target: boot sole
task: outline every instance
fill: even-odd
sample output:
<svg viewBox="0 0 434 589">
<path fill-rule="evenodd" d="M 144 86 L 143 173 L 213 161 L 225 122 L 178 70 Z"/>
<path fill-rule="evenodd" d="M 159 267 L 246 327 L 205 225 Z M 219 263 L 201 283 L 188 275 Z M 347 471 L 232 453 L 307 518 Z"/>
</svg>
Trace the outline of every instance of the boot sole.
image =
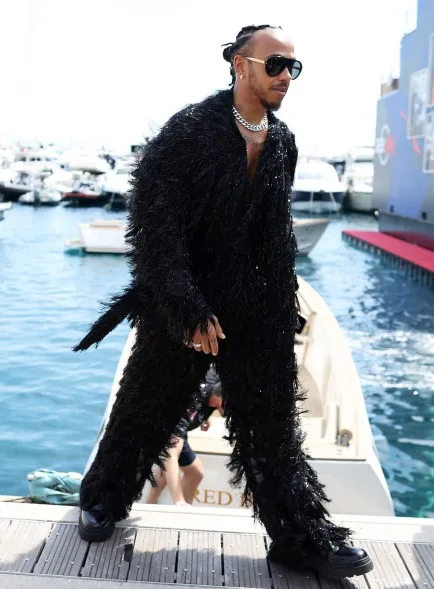
<svg viewBox="0 0 434 589">
<path fill-rule="evenodd" d="M 321 576 L 328 579 L 336 579 L 349 578 L 366 574 L 373 570 L 373 562 L 369 556 L 356 562 L 352 565 L 340 565 L 342 566 L 327 562 L 320 562 L 314 565 L 309 567 L 313 569 Z"/>
<path fill-rule="evenodd" d="M 78 527 L 79 536 L 86 542 L 103 542 L 109 538 L 113 534 L 115 526 L 114 522 L 110 522 L 105 526 L 101 528 L 97 529 L 88 529 L 83 523 L 80 516 Z"/>
</svg>

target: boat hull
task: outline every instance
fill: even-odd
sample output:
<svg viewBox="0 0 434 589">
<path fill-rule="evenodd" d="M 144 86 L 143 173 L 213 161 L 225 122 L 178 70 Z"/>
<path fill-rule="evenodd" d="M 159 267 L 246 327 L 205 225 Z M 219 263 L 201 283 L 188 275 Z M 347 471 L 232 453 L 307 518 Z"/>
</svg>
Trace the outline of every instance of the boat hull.
<svg viewBox="0 0 434 589">
<path fill-rule="evenodd" d="M 125 224 L 121 222 L 99 222 L 79 224 L 81 241 L 83 245 L 83 249 L 88 253 L 98 253 L 125 254 L 128 248 L 125 239 Z"/>
<path fill-rule="evenodd" d="M 103 194 L 88 194 L 69 192 L 64 194 L 63 201 L 66 206 L 77 207 L 100 207 L 108 203 L 108 196 Z"/>
<path fill-rule="evenodd" d="M 372 455 L 369 459 L 362 461 L 346 461 L 311 459 L 308 463 L 317 471 L 320 481 L 325 485 L 327 493 L 331 500 L 328 508 L 332 513 L 382 516 L 394 514 L 390 501 L 385 483 L 379 471 L 379 465 L 372 450 Z M 227 508 L 237 508 L 244 507 L 241 490 L 232 488 L 229 483 L 230 475 L 226 467 L 229 456 L 207 453 L 196 452 L 204 466 L 204 477 L 197 492 L 194 504 L 200 506 L 211 506 Z M 169 493 L 165 490 L 161 495 L 159 503 L 164 504 L 172 504 Z M 150 490 L 150 485 L 146 484 L 141 501 L 145 502 Z M 190 442 L 193 449 L 195 444 Z"/>
<path fill-rule="evenodd" d="M 322 236 L 329 223 L 329 219 L 298 219 L 294 221 L 293 228 L 297 244 L 299 255 L 304 256 L 308 255 L 316 245 Z"/>
<path fill-rule="evenodd" d="M 330 193 L 325 191 L 313 192 L 309 191 L 295 190 L 292 195 L 291 207 L 294 212 L 305 212 L 311 214 L 326 214 L 339 213 L 342 209 L 344 197 L 344 192 L 336 192 Z"/>
<path fill-rule="evenodd" d="M 112 211 L 125 211 L 127 207 L 127 195 L 123 193 L 106 191 L 102 191 L 103 196 L 107 198 L 107 203 L 105 206 L 106 209 Z"/>
<path fill-rule="evenodd" d="M 21 196 L 29 191 L 29 185 L 18 185 L 8 184 L 0 184 L 0 195 L 2 196 L 2 200 L 6 202 L 17 202 L 20 197 Z"/>
<path fill-rule="evenodd" d="M 368 213 L 372 213 L 374 210 L 373 194 L 372 191 L 350 191 L 347 196 L 345 202 L 345 206 L 346 210 L 354 212 Z"/>
</svg>

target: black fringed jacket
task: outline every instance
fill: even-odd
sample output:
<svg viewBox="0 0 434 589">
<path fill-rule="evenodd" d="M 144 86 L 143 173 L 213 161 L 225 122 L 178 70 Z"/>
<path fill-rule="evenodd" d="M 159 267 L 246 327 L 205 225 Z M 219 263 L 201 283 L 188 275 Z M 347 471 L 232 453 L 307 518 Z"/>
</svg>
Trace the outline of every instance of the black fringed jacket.
<svg viewBox="0 0 434 589">
<path fill-rule="evenodd" d="M 296 249 L 290 213 L 290 197 L 297 157 L 294 137 L 285 124 L 269 112 L 269 130 L 254 180 L 248 182 L 246 146 L 232 116 L 233 92 L 229 90 L 219 92 L 198 104 L 191 105 L 174 115 L 145 147 L 140 160 L 133 173 L 129 208 L 127 240 L 132 247 L 130 258 L 132 282 L 123 294 L 112 299 L 107 310 L 76 349 L 84 349 L 99 341 L 126 317 L 139 326 L 142 319 L 156 323 L 170 337 L 182 344 L 186 331 L 191 333 L 199 325 L 205 325 L 212 313 L 218 317 L 224 331 L 244 332 L 249 321 L 254 321 L 263 337 L 268 333 L 275 343 L 279 328 L 290 341 L 297 322 L 295 262 Z"/>
</svg>

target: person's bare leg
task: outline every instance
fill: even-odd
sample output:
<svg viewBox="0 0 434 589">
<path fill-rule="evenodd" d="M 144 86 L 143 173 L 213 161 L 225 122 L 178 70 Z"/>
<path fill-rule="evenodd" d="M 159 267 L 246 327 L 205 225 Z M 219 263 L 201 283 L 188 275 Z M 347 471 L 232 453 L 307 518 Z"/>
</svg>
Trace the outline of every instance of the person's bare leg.
<svg viewBox="0 0 434 589">
<path fill-rule="evenodd" d="M 197 456 L 191 465 L 185 467 L 181 467 L 183 474 L 181 482 L 184 498 L 187 503 L 192 504 L 196 494 L 199 485 L 203 479 L 204 473 L 204 467 L 200 459 Z"/>
<path fill-rule="evenodd" d="M 157 485 L 156 487 L 152 487 L 150 492 L 146 501 L 147 504 L 158 504 L 160 496 L 166 485 L 166 479 L 164 474 L 159 467 L 154 474 Z"/>
<path fill-rule="evenodd" d="M 183 447 L 184 442 L 183 438 L 179 438 L 175 446 L 169 449 L 169 458 L 165 463 L 165 470 L 164 474 L 167 486 L 173 502 L 176 505 L 182 505 L 186 503 L 183 493 L 180 477 L 180 468 L 178 463 L 179 457 Z"/>
</svg>

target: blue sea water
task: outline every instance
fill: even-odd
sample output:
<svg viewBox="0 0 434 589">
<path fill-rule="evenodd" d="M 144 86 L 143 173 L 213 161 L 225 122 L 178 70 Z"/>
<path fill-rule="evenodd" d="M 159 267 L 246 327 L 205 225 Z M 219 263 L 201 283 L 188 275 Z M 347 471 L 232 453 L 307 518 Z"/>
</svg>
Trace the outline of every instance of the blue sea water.
<svg viewBox="0 0 434 589">
<path fill-rule="evenodd" d="M 78 210 L 62 208 L 34 209 L 15 205 L 0 226 L 0 494 L 22 495 L 27 493 L 26 473 L 39 467 L 78 472 L 83 469 L 96 437 L 120 354 L 128 332 L 128 325 L 122 325 L 103 342 L 99 349 L 76 355 L 70 350 L 97 316 L 101 302 L 128 282 L 128 272 L 124 257 L 105 255 L 72 255 L 65 253 L 64 241 L 78 236 L 78 222 L 114 216 L 98 209 Z M 346 215 L 333 220 L 318 246 L 307 259 L 298 259 L 298 270 L 327 301 L 348 337 L 362 383 L 369 415 L 383 468 L 399 515 L 434 517 L 434 292 L 426 287 L 414 284 L 371 254 L 352 248 L 341 239 L 343 228 L 375 228 L 375 219 L 354 215 Z"/>
</svg>

